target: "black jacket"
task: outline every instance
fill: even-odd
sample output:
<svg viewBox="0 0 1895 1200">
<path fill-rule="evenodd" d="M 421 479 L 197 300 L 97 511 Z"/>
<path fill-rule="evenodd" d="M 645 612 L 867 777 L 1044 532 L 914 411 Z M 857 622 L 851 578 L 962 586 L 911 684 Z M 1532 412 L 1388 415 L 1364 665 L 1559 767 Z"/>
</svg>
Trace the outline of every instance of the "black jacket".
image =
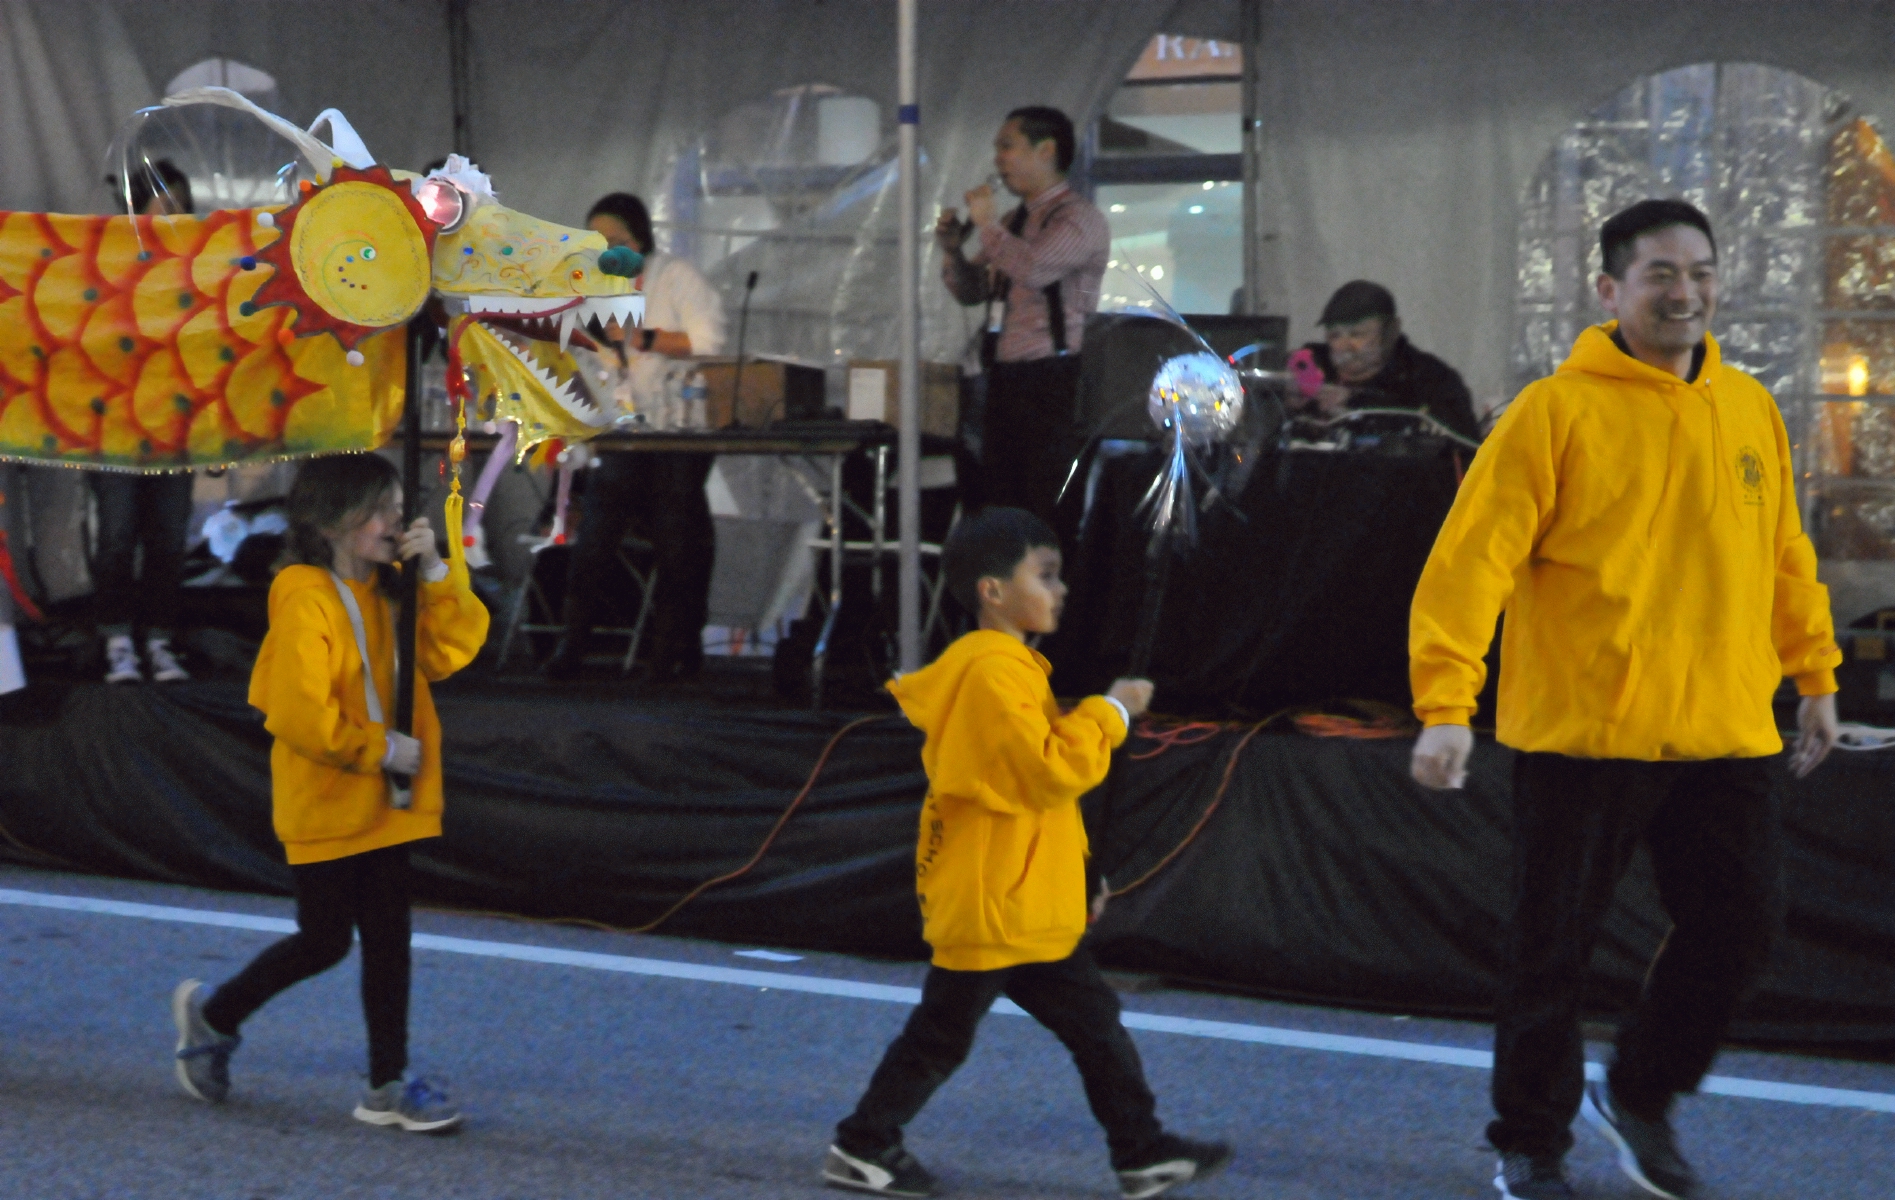
<svg viewBox="0 0 1895 1200">
<path fill-rule="evenodd" d="M 1423 410 L 1461 435 L 1478 441 L 1480 434 L 1469 391 L 1458 372 L 1441 359 L 1415 348 L 1405 335 L 1399 338 L 1382 370 L 1365 383 L 1351 385 L 1350 408 L 1403 408 Z M 1307 344 L 1328 383 L 1340 383 L 1326 343 L 1316 342 Z"/>
</svg>

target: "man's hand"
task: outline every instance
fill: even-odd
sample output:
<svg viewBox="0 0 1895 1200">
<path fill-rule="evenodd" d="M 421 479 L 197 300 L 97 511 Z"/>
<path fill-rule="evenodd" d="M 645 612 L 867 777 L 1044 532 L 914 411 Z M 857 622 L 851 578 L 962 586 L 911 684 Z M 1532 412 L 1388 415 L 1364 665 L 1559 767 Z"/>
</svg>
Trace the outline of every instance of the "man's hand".
<svg viewBox="0 0 1895 1200">
<path fill-rule="evenodd" d="M 934 232 L 937 245 L 943 253 L 952 256 L 959 255 L 969 230 L 960 221 L 957 210 L 953 208 L 944 208 L 937 220 Z"/>
<path fill-rule="evenodd" d="M 1097 893 L 1092 899 L 1089 907 L 1088 924 L 1096 924 L 1102 917 L 1107 905 L 1110 894 L 1109 883 L 1101 876 Z"/>
<path fill-rule="evenodd" d="M 1439 790 L 1463 788 L 1465 782 L 1467 762 L 1473 745 L 1472 730 L 1466 725 L 1439 724 L 1426 728 L 1416 742 L 1411 762 L 1411 769 L 1414 779 L 1425 787 Z"/>
<path fill-rule="evenodd" d="M 1351 392 L 1348 388 L 1338 384 L 1329 383 L 1322 386 L 1318 391 L 1314 399 L 1315 403 L 1326 416 L 1334 417 L 1347 409 Z"/>
<path fill-rule="evenodd" d="M 386 735 L 391 750 L 386 761 L 386 770 L 411 777 L 418 773 L 421 763 L 421 742 L 412 736 L 389 730 Z"/>
<path fill-rule="evenodd" d="M 1799 704 L 1798 721 L 1800 734 L 1791 756 L 1789 766 L 1793 776 L 1800 779 L 1809 775 L 1827 756 L 1837 743 L 1839 735 L 1835 693 L 1826 695 L 1804 697 Z"/>
<path fill-rule="evenodd" d="M 1130 678 L 1120 678 L 1113 683 L 1106 693 L 1108 697 L 1119 701 L 1134 719 L 1143 714 L 1148 710 L 1154 686 L 1150 680 Z"/>
<path fill-rule="evenodd" d="M 419 556 L 419 566 L 424 575 L 436 572 L 442 563 L 428 519 L 420 516 L 411 525 L 401 539 L 399 557 L 403 560 Z"/>
<path fill-rule="evenodd" d="M 992 187 L 988 184 L 983 184 L 965 193 L 964 198 L 968 208 L 969 221 L 977 228 L 983 228 L 993 223 L 996 217 L 996 212 Z"/>
</svg>

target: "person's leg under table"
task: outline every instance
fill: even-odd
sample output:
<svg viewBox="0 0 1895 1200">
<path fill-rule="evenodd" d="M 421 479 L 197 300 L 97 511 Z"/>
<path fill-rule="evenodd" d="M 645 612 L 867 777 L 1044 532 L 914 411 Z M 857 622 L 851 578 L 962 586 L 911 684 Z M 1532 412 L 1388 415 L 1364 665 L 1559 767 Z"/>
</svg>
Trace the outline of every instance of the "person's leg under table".
<svg viewBox="0 0 1895 1200">
<path fill-rule="evenodd" d="M 1121 1023 L 1119 998 L 1102 976 L 1088 948 L 1082 944 L 1068 957 L 1055 962 L 1026 964 L 1011 969 L 1004 993 L 1059 1038 L 1070 1052 L 1081 1077 L 1091 1110 L 1105 1131 L 1113 1167 L 1120 1170 L 1141 1163 L 1164 1132 L 1155 1114 L 1156 1102 L 1146 1080 L 1136 1046 Z"/>
<path fill-rule="evenodd" d="M 569 554 L 563 610 L 564 632 L 555 658 L 576 666 L 583 658 L 596 617 L 598 604 L 620 545 L 631 522 L 640 485 L 638 455 L 624 452 L 601 453 L 599 465 L 586 471 L 585 493 L 576 541 Z"/>
<path fill-rule="evenodd" d="M 1581 997 L 1598 932 L 1616 889 L 1669 776 L 1665 765 L 1523 753 L 1516 758 L 1513 780 L 1512 910 L 1506 936 L 1502 984 L 1497 1006 L 1492 1096 L 1497 1116 L 1486 1132 L 1496 1150 L 1536 1156 L 1564 1154 L 1572 1145 L 1571 1124 L 1579 1109 L 1584 1087 L 1584 1049 L 1579 1023 Z"/>
<path fill-rule="evenodd" d="M 964 972 L 931 967 L 923 984 L 922 999 L 876 1069 L 854 1112 L 837 1126 L 837 1145 L 849 1154 L 872 1159 L 902 1143 L 902 1130 L 968 1055 L 978 1024 L 1006 985 L 1008 971 Z"/>
<path fill-rule="evenodd" d="M 691 675 L 701 667 L 703 656 L 703 629 L 708 617 L 708 602 L 715 560 L 715 528 L 705 488 L 715 457 L 707 454 L 659 454 L 652 456 L 649 521 L 658 575 L 651 632 L 651 661 L 657 675 Z"/>
<path fill-rule="evenodd" d="M 88 474 L 96 505 L 97 529 L 95 550 L 90 564 L 94 587 L 94 618 L 102 637 L 131 636 L 135 603 L 134 570 L 137 541 L 140 477 L 129 473 L 97 471 Z"/>
<path fill-rule="evenodd" d="M 1673 925 L 1649 971 L 1640 1002 L 1620 1029 L 1608 1081 L 1615 1104 L 1648 1121 L 1663 1118 L 1677 1094 L 1694 1092 L 1711 1065 L 1740 998 L 1765 967 L 1783 915 L 1780 802 L 1771 760 L 1753 757 L 1685 765 L 1653 819 L 1648 835 L 1659 893 Z"/>
<path fill-rule="evenodd" d="M 194 476 L 190 471 L 137 477 L 136 541 L 143 553 L 137 589 L 138 619 L 148 638 L 171 638 L 178 632 L 185 553 L 184 543 L 191 517 Z"/>
</svg>

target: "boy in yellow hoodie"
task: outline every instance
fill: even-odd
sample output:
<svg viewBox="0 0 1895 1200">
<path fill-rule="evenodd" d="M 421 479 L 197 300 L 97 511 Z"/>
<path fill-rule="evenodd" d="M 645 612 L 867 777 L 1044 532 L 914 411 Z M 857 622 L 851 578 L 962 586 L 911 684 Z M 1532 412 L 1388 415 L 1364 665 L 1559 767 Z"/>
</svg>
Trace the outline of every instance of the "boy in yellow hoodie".
<svg viewBox="0 0 1895 1200">
<path fill-rule="evenodd" d="M 1077 801 L 1104 779 L 1114 750 L 1150 700 L 1150 682 L 1124 679 L 1062 714 L 1049 687 L 1050 665 L 1024 639 L 1055 630 L 1065 594 L 1056 535 L 1040 518 L 1019 509 L 988 508 L 959 526 L 944 547 L 942 569 L 955 599 L 979 615 L 979 629 L 955 641 L 932 665 L 888 685 L 905 713 L 926 735 L 922 756 L 931 787 L 922 811 L 915 870 L 925 938 L 934 949 L 920 1004 L 882 1060 L 855 1111 L 840 1123 L 822 1173 L 830 1184 L 884 1195 L 928 1196 L 934 1180 L 902 1143 L 902 1129 L 967 1056 L 980 1018 L 1003 993 L 1053 1032 L 1071 1051 L 1095 1116 L 1104 1128 L 1123 1197 L 1140 1200 L 1223 1167 L 1229 1148 L 1164 1133 L 1134 1045 L 1120 1022 L 1118 1001 L 1081 940 L 1088 924 L 1087 840 Z M 1104 904 L 1103 880 L 1093 910 Z"/>
<path fill-rule="evenodd" d="M 425 518 L 401 529 L 401 485 L 393 464 L 373 454 L 313 459 L 302 466 L 288 499 L 287 560 L 269 591 L 269 627 L 252 674 L 249 697 L 274 739 L 271 756 L 273 823 L 292 871 L 299 931 L 271 946 L 213 994 L 198 980 L 186 980 L 174 991 L 172 1007 L 179 1034 L 176 1073 L 181 1086 L 195 1098 L 218 1104 L 229 1092 L 228 1064 L 242 1021 L 281 991 L 342 961 L 359 929 L 362 946 L 362 996 L 369 1036 L 369 1088 L 353 1114 L 364 1122 L 430 1133 L 448 1132 L 461 1121 L 444 1094 L 423 1079 L 404 1080 L 410 982 L 409 844 L 442 834 L 441 730 L 428 687 L 471 662 L 485 640 L 489 618 L 464 574 L 443 563 Z M 388 727 L 383 710 L 394 703 L 396 656 L 391 603 L 398 560 L 420 573 L 413 737 Z M 391 773 L 412 779 L 408 794 L 395 792 Z"/>
<path fill-rule="evenodd" d="M 1803 697 L 1793 771 L 1807 775 L 1835 742 L 1835 646 L 1827 598 L 1797 512 L 1791 447 L 1774 398 L 1755 380 L 1723 362 L 1708 329 L 1719 291 L 1717 253 L 1706 216 L 1681 200 L 1648 200 L 1615 215 L 1601 229 L 1600 302 L 1618 320 L 1582 331 L 1566 363 L 1519 394 L 1475 458 L 1425 568 L 1412 605 L 1410 647 L 1415 710 L 1426 727 L 1413 753 L 1415 778 L 1428 787 L 1460 787 L 1472 738 L 1469 727 L 1497 617 L 1505 609 L 1497 737 L 1514 750 L 1512 911 L 1497 1009 L 1491 1142 L 1501 1155 L 1494 1186 L 1506 1200 L 1572 1200 L 1564 1162 L 1578 1110 L 1615 1145 L 1623 1171 L 1652 1195 L 1684 1200 L 1699 1194 L 1697 1175 L 1676 1148 L 1668 1110 L 1706 1074 L 1740 995 L 1766 962 L 1779 908 L 1780 819 L 1768 760 L 1781 751 L 1771 697 L 1787 675 Z M 1648 844 L 1660 893 L 1672 923 L 1602 1084 L 1587 1089 L 1578 1013 L 1592 950 L 1618 881 L 1640 841 Z"/>
</svg>

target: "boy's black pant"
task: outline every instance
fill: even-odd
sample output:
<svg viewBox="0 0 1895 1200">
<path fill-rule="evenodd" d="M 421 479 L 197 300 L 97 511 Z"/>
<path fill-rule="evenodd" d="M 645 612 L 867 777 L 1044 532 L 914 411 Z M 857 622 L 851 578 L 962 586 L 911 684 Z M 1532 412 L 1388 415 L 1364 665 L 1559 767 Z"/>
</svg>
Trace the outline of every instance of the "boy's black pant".
<svg viewBox="0 0 1895 1200">
<path fill-rule="evenodd" d="M 1673 925 L 1648 973 L 1641 1000 L 1620 1029 L 1608 1078 L 1614 1097 L 1629 1112 L 1652 1119 L 1664 1114 L 1676 1094 L 1694 1091 L 1709 1067 L 1744 989 L 1765 966 L 1781 913 L 1779 806 L 1767 758 L 1654 763 L 1521 753 L 1513 776 L 1513 907 L 1497 1019 L 1493 1097 L 1497 1116 L 1487 1135 L 1497 1150 L 1536 1154 L 1565 1153 L 1584 1087 L 1580 1002 L 1597 935 L 1620 879 L 1641 839 L 1649 845 L 1660 896 Z"/>
<path fill-rule="evenodd" d="M 360 930 L 362 949 L 361 989 L 369 1040 L 371 1088 L 400 1079 L 406 1067 L 410 976 L 410 890 L 408 874 L 408 845 L 403 844 L 321 863 L 292 866 L 299 931 L 267 947 L 240 973 L 217 989 L 202 1011 L 206 1021 L 217 1032 L 235 1034 L 244 1020 L 281 991 L 342 961 L 350 950 L 354 930 Z"/>
<path fill-rule="evenodd" d="M 1105 1129 L 1114 1169 L 1137 1165 L 1161 1134 L 1153 1096 L 1145 1080 L 1136 1047 L 1120 1022 L 1120 1004 L 1084 944 L 1063 960 L 978 972 L 954 971 L 932 966 L 925 980 L 921 1002 L 886 1053 L 854 1113 L 838 1125 L 838 1143 L 845 1152 L 871 1158 L 902 1142 L 902 1129 L 967 1056 L 979 1021 L 1002 993 L 1056 1035 L 1071 1053 L 1079 1070 L 1092 1112 Z"/>
</svg>

